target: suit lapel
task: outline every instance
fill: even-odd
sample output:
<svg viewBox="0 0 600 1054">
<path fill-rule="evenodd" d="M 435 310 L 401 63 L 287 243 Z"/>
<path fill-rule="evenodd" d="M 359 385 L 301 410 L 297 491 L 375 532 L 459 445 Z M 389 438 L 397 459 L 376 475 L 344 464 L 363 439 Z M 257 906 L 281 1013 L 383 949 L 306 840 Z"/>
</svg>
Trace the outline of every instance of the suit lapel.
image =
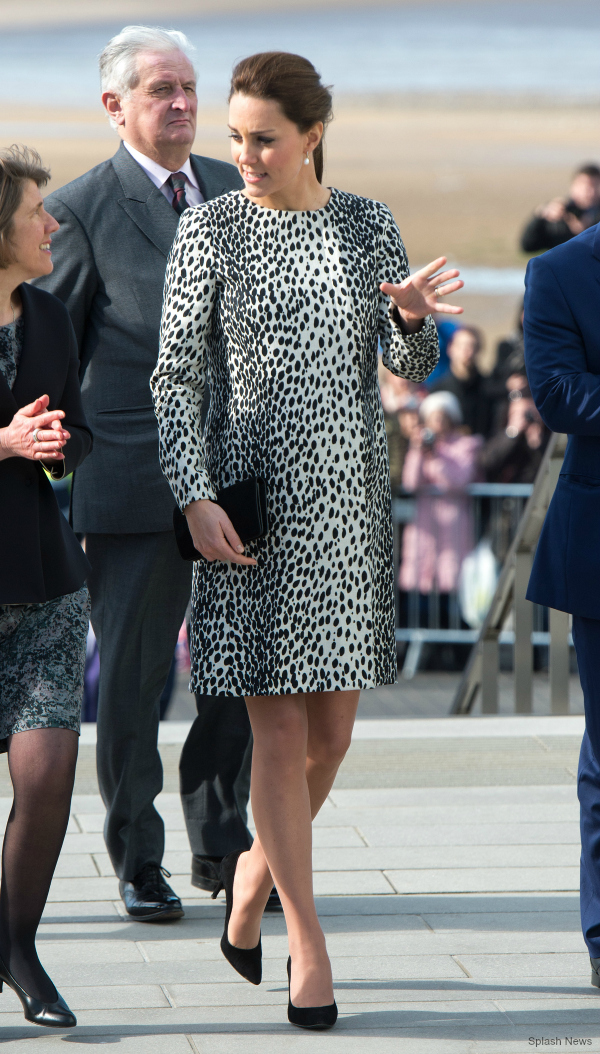
<svg viewBox="0 0 600 1054">
<path fill-rule="evenodd" d="M 0 428 L 5 427 L 9 424 L 18 408 L 14 395 L 8 385 L 3 373 L 0 372 Z"/>
<path fill-rule="evenodd" d="M 123 197 L 118 199 L 118 204 L 151 242 L 156 246 L 165 257 L 169 254 L 176 232 L 179 218 L 162 193 L 151 181 L 141 167 L 121 143 L 119 150 L 112 160 L 113 167 L 123 190 Z"/>
<path fill-rule="evenodd" d="M 53 397 L 58 381 L 61 392 L 64 379 L 57 370 L 57 361 L 64 357 L 66 373 L 67 360 L 64 351 L 56 347 L 56 335 L 48 328 L 44 310 L 37 309 L 33 301 L 32 289 L 24 283 L 19 289 L 23 308 L 23 348 L 15 382 L 12 391 L 12 396 L 19 408 L 30 403 L 43 394 L 49 394 L 51 407 L 53 403 Z"/>
<path fill-rule="evenodd" d="M 223 180 L 220 175 L 215 176 L 209 167 L 203 163 L 204 159 L 198 155 L 191 154 L 190 159 L 191 165 L 198 182 L 205 201 L 208 201 L 223 194 L 228 192 L 231 188 L 225 185 Z"/>
</svg>

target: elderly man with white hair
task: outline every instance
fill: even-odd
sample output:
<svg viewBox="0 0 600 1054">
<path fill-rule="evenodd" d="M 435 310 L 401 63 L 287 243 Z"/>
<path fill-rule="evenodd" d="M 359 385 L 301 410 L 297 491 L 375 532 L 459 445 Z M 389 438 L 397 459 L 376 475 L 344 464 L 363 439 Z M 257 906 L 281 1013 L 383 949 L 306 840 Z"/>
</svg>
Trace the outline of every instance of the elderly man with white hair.
<svg viewBox="0 0 600 1054">
<path fill-rule="evenodd" d="M 192 154 L 197 112 L 196 79 L 188 41 L 181 32 L 130 25 L 108 43 L 100 58 L 103 105 L 122 142 L 115 156 L 49 196 L 45 204 L 61 225 L 53 240 L 54 272 L 38 282 L 65 302 L 75 327 L 79 348 L 84 409 L 95 438 L 93 453 L 75 475 L 72 498 L 73 529 L 86 537 L 86 550 L 93 569 L 88 582 L 92 600 L 92 621 L 100 653 L 97 765 L 100 789 L 107 808 L 105 838 L 127 912 L 142 922 L 181 917 L 181 901 L 163 878 L 164 826 L 153 802 L 162 787 L 162 769 L 157 743 L 160 701 L 190 595 L 192 565 L 184 563 L 177 550 L 172 521 L 174 499 L 159 466 L 158 433 L 148 384 L 157 359 L 165 267 L 182 211 L 243 185 L 236 169 L 230 164 Z M 231 699 L 226 707 L 215 698 L 197 697 L 198 716 L 183 751 L 180 767 L 182 800 L 192 848 L 192 881 L 203 889 L 216 889 L 220 857 L 252 844 L 245 820 L 250 733 L 244 701 Z"/>
</svg>

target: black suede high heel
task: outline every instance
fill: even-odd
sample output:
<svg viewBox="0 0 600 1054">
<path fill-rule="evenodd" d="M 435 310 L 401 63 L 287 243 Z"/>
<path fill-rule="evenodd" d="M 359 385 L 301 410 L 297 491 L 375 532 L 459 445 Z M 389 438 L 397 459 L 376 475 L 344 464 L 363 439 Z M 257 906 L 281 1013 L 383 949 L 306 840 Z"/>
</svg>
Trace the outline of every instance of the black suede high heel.
<svg viewBox="0 0 600 1054">
<path fill-rule="evenodd" d="M 228 937 L 228 927 L 233 905 L 233 887 L 236 867 L 239 857 L 246 850 L 241 850 L 230 854 L 222 859 L 220 873 L 220 886 L 212 893 L 212 900 L 216 898 L 221 889 L 225 889 L 226 901 L 226 915 L 223 935 L 220 944 L 223 954 L 232 967 L 242 976 L 252 984 L 259 985 L 262 979 L 262 946 L 260 936 L 258 944 L 254 948 L 248 949 L 238 948 L 230 943 Z"/>
<path fill-rule="evenodd" d="M 0 993 L 4 982 L 16 993 L 22 1004 L 26 1020 L 36 1024 L 48 1027 L 69 1028 L 76 1026 L 78 1020 L 57 991 L 57 1001 L 46 1003 L 29 995 L 20 986 L 0 958 Z"/>
<path fill-rule="evenodd" d="M 329 1005 L 313 1007 L 295 1007 L 291 1001 L 291 957 L 289 957 L 287 964 L 289 998 L 288 1003 L 288 1018 L 289 1022 L 299 1027 L 315 1030 L 327 1030 L 335 1025 L 338 1015 L 338 1009 L 335 1001 Z"/>
</svg>

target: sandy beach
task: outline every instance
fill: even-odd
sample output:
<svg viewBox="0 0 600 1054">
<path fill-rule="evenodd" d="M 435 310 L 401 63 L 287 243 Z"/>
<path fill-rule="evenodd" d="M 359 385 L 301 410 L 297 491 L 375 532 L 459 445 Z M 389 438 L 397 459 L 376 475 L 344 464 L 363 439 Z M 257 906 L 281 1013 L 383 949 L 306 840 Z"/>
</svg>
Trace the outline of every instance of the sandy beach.
<svg viewBox="0 0 600 1054">
<path fill-rule="evenodd" d="M 28 0 L 24 3 L 19 3 L 15 0 L 0 0 L 0 28 L 23 28 L 43 25 L 52 26 L 121 21 L 125 24 L 137 21 L 148 22 L 158 20 L 172 24 L 173 18 L 196 17 L 242 13 L 246 14 L 273 11 L 306 11 L 328 8 L 335 10 L 354 6 L 364 8 L 371 6 L 384 7 L 435 3 L 437 0 L 254 0 L 250 8 L 247 0 L 173 0 L 167 5 L 164 0 Z M 476 0 L 483 4 L 487 0 Z"/>
</svg>

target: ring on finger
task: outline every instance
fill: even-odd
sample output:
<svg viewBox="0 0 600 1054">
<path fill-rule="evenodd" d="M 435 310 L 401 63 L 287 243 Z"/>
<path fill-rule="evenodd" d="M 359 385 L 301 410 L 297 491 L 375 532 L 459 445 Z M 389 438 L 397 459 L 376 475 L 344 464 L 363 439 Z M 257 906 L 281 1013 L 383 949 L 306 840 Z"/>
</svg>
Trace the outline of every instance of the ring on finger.
<svg viewBox="0 0 600 1054">
<path fill-rule="evenodd" d="M 440 298 L 443 294 L 440 286 L 436 286 L 434 290 L 434 295 L 435 293 L 436 298 Z"/>
<path fill-rule="evenodd" d="M 38 438 L 38 433 L 39 429 L 35 428 L 32 434 L 33 442 L 36 443 L 39 441 Z"/>
</svg>

